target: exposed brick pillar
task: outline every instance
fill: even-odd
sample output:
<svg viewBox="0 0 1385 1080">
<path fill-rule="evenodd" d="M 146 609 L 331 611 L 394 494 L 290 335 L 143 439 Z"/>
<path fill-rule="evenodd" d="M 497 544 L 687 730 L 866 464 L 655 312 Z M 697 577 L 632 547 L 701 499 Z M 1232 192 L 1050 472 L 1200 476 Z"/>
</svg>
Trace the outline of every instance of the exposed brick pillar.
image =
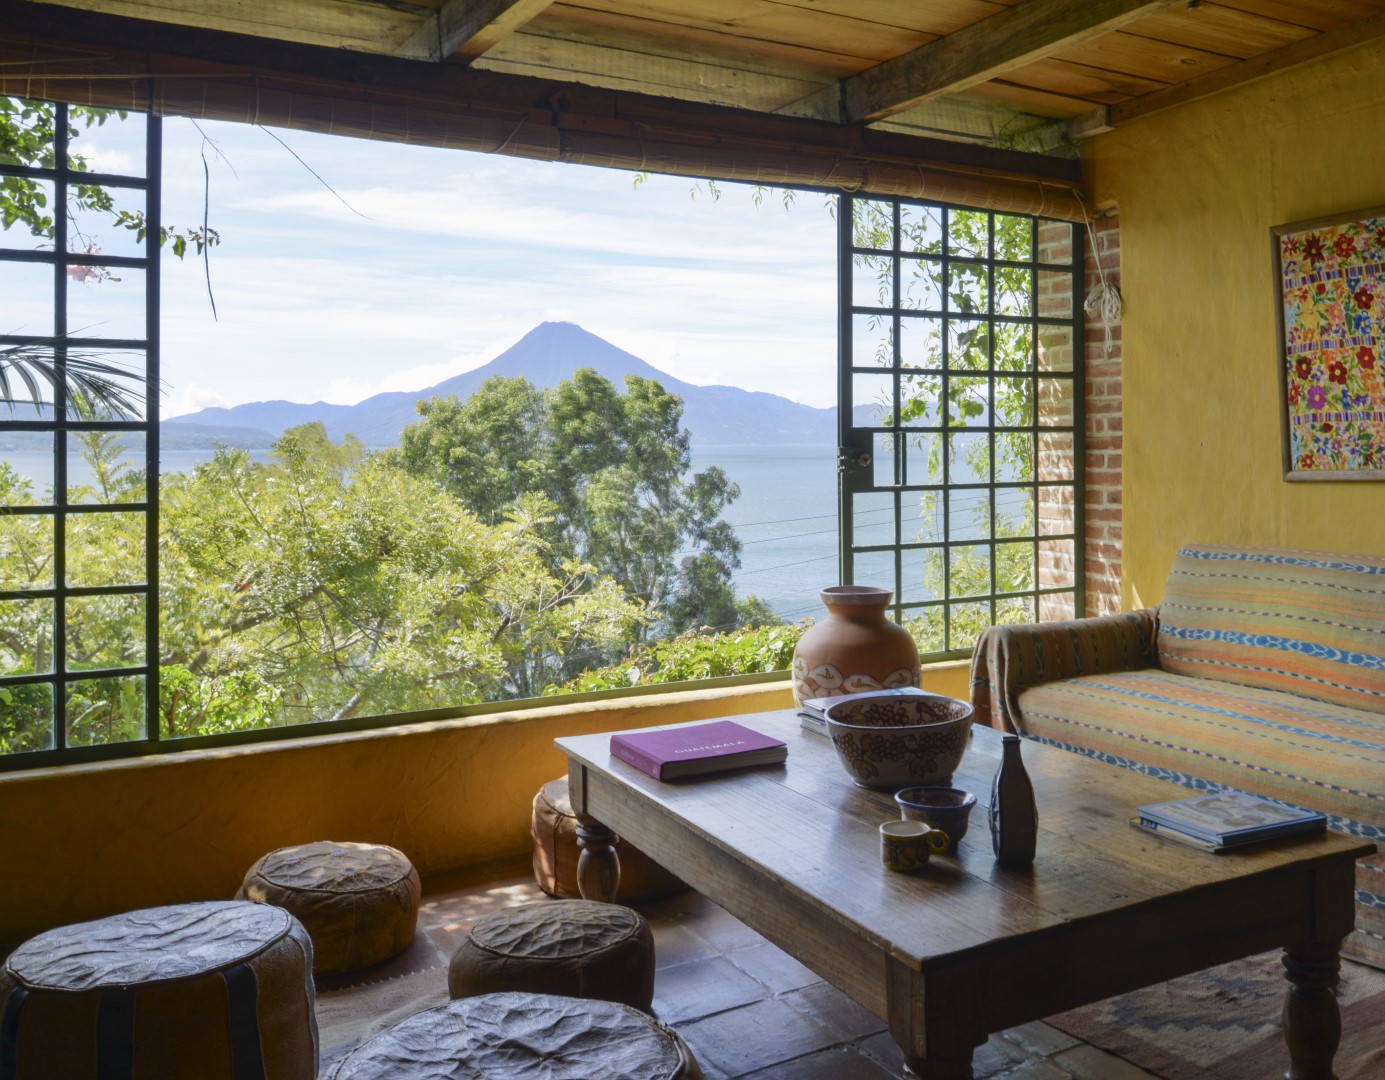
<svg viewBox="0 0 1385 1080">
<path fill-rule="evenodd" d="M 1085 560 L 1086 615 L 1103 615 L 1121 610 L 1122 496 L 1122 423 L 1123 417 L 1121 328 L 1118 322 L 1107 328 L 1095 312 L 1087 313 L 1085 341 L 1085 476 L 1086 498 Z M 1103 276 L 1108 287 L 1120 288 L 1120 239 L 1118 214 L 1113 211 L 1099 215 L 1093 222 L 1086 249 L 1085 288 L 1087 297 L 1094 296 Z"/>
</svg>

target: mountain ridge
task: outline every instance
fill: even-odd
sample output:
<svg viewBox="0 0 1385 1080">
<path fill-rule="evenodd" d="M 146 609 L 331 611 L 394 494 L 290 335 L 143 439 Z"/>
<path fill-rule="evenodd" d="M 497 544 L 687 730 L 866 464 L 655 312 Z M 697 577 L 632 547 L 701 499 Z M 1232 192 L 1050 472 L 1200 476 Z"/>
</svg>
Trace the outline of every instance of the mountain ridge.
<svg viewBox="0 0 1385 1080">
<path fill-rule="evenodd" d="M 548 389 L 569 378 L 580 368 L 592 368 L 623 391 L 626 374 L 652 379 L 684 400 L 683 422 L 695 445 L 834 444 L 836 440 L 836 409 L 806 406 L 774 394 L 722 385 L 698 386 L 656 369 L 653 365 L 570 322 L 542 322 L 489 362 L 419 391 L 395 391 L 379 393 L 353 405 L 336 405 L 324 402 L 306 404 L 280 400 L 253 402 L 231 407 L 212 407 L 164 421 L 169 426 L 197 425 L 203 429 L 228 428 L 259 430 L 276 437 L 286 428 L 321 420 L 329 436 L 338 441 L 352 433 L 372 447 L 397 445 L 403 427 L 417 420 L 416 402 L 437 396 L 469 397 L 488 377 L 524 377 L 537 387 Z"/>
</svg>

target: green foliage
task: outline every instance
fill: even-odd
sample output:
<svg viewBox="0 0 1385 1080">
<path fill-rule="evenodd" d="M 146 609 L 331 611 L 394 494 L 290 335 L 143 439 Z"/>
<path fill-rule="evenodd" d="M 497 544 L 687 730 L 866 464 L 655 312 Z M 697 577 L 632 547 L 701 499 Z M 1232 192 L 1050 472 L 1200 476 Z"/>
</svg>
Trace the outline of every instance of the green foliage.
<svg viewBox="0 0 1385 1080">
<path fill-rule="evenodd" d="M 637 644 L 621 662 L 583 673 L 565 683 L 544 688 L 544 695 L 598 691 L 700 679 L 786 670 L 791 665 L 794 647 L 811 622 L 805 621 L 791 625 L 747 626 L 726 633 L 712 634 L 691 630 L 661 641 Z"/>
<path fill-rule="evenodd" d="M 628 596 L 642 604 L 654 621 L 637 624 L 636 639 L 677 632 L 698 625 L 733 626 L 739 621 L 730 573 L 739 566 L 740 542 L 720 515 L 740 492 L 716 466 L 690 476 L 689 434 L 682 426 L 682 401 L 652 380 L 628 376 L 624 393 L 591 369 L 582 369 L 550 391 L 539 390 L 522 378 L 490 378 L 465 402 L 452 397 L 419 403 L 420 421 L 405 428 L 396 461 L 409 473 L 438 482 L 483 520 L 498 521 L 528 495 L 542 495 L 552 510 L 540 525 L 556 572 L 565 560 L 578 560 L 619 585 Z"/>
<path fill-rule="evenodd" d="M 49 169 L 54 167 L 59 108 L 54 103 L 0 96 L 0 164 Z M 42 182 L 25 176 L 0 176 L 0 223 L 6 231 L 17 225 L 25 226 L 34 237 L 51 243 L 55 239 L 55 208 L 50 206 Z M 149 228 L 144 212 L 119 207 L 109 190 L 97 184 L 76 183 L 69 188 L 69 211 L 94 212 L 108 217 L 114 226 L 134 233 L 142 243 Z M 173 254 L 182 259 L 190 245 L 198 255 L 221 241 L 217 231 L 199 226 L 182 228 L 166 225 L 160 228 L 160 246 L 172 242 Z M 71 147 L 78 142 L 83 131 L 103 125 L 114 118 L 122 120 L 128 115 L 126 111 L 74 105 L 68 107 L 66 136 Z M 88 161 L 79 151 L 69 150 L 68 167 L 77 172 L 90 172 Z M 78 233 L 73 249 L 95 254 L 100 250 L 93 239 Z"/>
</svg>

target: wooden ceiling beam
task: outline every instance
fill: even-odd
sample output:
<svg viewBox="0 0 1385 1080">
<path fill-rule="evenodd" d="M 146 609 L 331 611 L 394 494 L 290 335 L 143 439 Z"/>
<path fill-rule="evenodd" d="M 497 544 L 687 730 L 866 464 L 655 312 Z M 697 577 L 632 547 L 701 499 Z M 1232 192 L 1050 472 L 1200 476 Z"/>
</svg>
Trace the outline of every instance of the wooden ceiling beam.
<svg viewBox="0 0 1385 1080">
<path fill-rule="evenodd" d="M 446 0 L 434 15 L 426 20 L 415 33 L 398 48 L 397 55 L 413 59 L 425 59 L 437 62 L 457 57 L 471 61 L 482 55 L 544 11 L 554 0 Z"/>
<path fill-rule="evenodd" d="M 1272 51 L 1150 93 L 1076 117 L 1062 125 L 1068 140 L 1076 141 L 1109 131 L 1123 123 L 1179 106 L 1283 72 L 1368 43 L 1385 36 L 1385 14 L 1379 14 L 1330 31 L 1324 32 Z"/>
<path fill-rule="evenodd" d="M 858 123 L 877 121 L 911 107 L 964 90 L 1063 49 L 1081 43 L 1183 3 L 1188 0 L 1027 0 L 839 82 L 841 122 Z"/>
</svg>

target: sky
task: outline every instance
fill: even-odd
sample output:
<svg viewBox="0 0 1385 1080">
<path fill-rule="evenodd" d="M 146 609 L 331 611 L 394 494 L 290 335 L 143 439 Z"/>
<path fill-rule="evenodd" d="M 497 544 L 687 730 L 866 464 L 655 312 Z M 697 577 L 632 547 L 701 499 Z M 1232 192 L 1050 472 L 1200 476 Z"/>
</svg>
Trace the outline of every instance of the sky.
<svg viewBox="0 0 1385 1080">
<path fill-rule="evenodd" d="M 210 274 L 217 315 L 213 317 L 200 260 L 164 258 L 162 371 L 167 387 L 163 416 L 269 398 L 349 404 L 385 390 L 418 390 L 487 362 L 544 320 L 570 320 L 680 379 L 767 391 L 819 407 L 835 404 L 836 313 L 835 224 L 822 195 L 802 192 L 789 209 L 773 191 L 757 206 L 749 186 L 722 184 L 719 199 L 690 179 L 655 176 L 636 186 L 633 173 L 287 131 L 274 132 L 243 125 L 169 118 L 164 125 L 164 218 L 169 225 L 200 224 L 204 212 L 223 240 L 211 253 Z M 114 130 L 92 129 L 76 144 L 102 172 L 131 169 L 138 142 Z M 103 297 L 82 297 L 96 320 Z M 86 287 L 112 297 L 112 282 Z M 104 251 L 119 240 L 102 229 Z"/>
</svg>

